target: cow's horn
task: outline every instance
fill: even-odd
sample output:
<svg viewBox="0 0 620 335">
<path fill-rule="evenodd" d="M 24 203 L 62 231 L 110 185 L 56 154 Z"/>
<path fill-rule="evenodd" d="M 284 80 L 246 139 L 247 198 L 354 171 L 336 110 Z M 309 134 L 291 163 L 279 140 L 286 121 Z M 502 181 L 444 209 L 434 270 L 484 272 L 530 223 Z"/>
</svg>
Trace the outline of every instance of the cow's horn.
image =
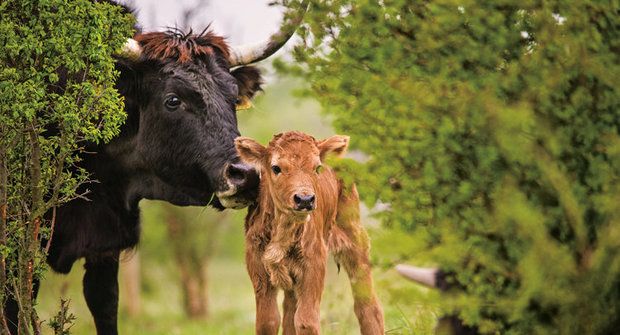
<svg viewBox="0 0 620 335">
<path fill-rule="evenodd" d="M 231 47 L 230 52 L 230 66 L 232 67 L 250 64 L 263 60 L 274 54 L 276 52 L 292 37 L 297 28 L 300 24 L 304 15 L 308 8 L 308 1 L 303 1 L 301 5 L 301 10 L 297 13 L 287 22 L 283 24 L 279 31 L 270 36 L 267 40 L 256 43 L 236 46 Z"/>
<path fill-rule="evenodd" d="M 138 42 L 136 40 L 129 38 L 131 39 L 127 39 L 126 43 L 124 45 L 121 50 L 121 56 L 132 59 L 137 59 L 140 57 L 142 49 Z"/>
<path fill-rule="evenodd" d="M 429 287 L 433 288 L 437 288 L 437 275 L 439 271 L 437 268 L 424 268 L 401 264 L 395 266 L 395 268 L 401 275 L 407 278 Z"/>
</svg>

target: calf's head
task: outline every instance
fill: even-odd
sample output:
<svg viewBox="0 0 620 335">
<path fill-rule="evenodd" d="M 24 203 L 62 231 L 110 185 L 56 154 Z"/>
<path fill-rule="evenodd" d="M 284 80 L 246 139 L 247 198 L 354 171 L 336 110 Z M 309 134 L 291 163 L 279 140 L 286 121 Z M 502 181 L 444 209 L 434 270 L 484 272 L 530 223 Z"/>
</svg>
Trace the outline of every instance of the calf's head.
<svg viewBox="0 0 620 335">
<path fill-rule="evenodd" d="M 274 136 L 266 148 L 254 140 L 246 137 L 240 137 L 235 140 L 236 149 L 242 160 L 253 166 L 259 171 L 261 178 L 261 191 L 271 198 L 277 209 L 288 214 L 305 215 L 316 208 L 317 198 L 321 196 L 318 191 L 319 179 L 322 168 L 322 162 L 327 155 L 331 153 L 343 156 L 348 146 L 349 136 L 336 135 L 326 139 L 317 141 L 314 137 L 298 132 L 288 132 Z"/>
<path fill-rule="evenodd" d="M 137 58 L 125 57 L 118 59 L 117 66 L 121 76 L 116 86 L 124 97 L 128 119 L 121 132 L 121 136 L 108 146 L 109 151 L 124 162 L 137 177 L 133 185 L 137 198 L 148 198 L 165 200 L 180 205 L 204 205 L 211 201 L 216 206 L 240 208 L 254 200 L 259 177 L 253 167 L 241 162 L 235 151 L 234 139 L 240 135 L 237 126 L 236 105 L 249 99 L 260 89 L 261 79 L 258 69 L 250 66 L 239 67 L 231 71 L 230 52 L 223 38 L 208 32 L 196 35 L 171 31 L 141 34 L 134 37 L 140 51 Z"/>
</svg>

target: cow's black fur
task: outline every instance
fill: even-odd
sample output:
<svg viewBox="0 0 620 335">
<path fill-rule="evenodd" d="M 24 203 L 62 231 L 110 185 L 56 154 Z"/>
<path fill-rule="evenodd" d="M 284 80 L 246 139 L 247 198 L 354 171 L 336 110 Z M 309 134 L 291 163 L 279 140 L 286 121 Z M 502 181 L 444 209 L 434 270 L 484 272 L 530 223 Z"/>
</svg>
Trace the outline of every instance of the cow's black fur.
<svg viewBox="0 0 620 335">
<path fill-rule="evenodd" d="M 231 72 L 227 61 L 228 49 L 223 39 L 209 32 L 196 35 L 171 31 L 164 33 L 137 34 L 135 38 L 143 47 L 143 53 L 139 60 L 119 58 L 116 65 L 121 74 L 116 86 L 125 99 L 127 118 L 119 136 L 107 144 L 89 145 L 81 163 L 95 181 L 83 186 L 80 192 L 88 191 L 87 197 L 74 200 L 57 209 L 55 224 L 47 262 L 57 272 L 68 273 L 77 259 L 85 257 L 84 295 L 95 321 L 98 334 L 117 334 L 116 322 L 118 295 L 117 273 L 119 252 L 138 243 L 140 230 L 138 202 L 142 199 L 158 199 L 181 205 L 220 205 L 213 195 L 216 190 L 225 190 L 227 186 L 224 169 L 228 164 L 238 161 L 233 140 L 239 135 L 235 110 L 240 91 L 250 98 L 260 87 L 260 74 L 254 67 L 243 67 Z M 5 313 L 15 334 L 16 309 L 13 301 L 7 301 Z M 239 188 L 238 196 L 253 198 L 255 190 Z M 181 102 L 177 108 L 170 108 L 171 96 L 176 96 Z M 257 184 L 251 181 L 247 184 L 252 187 Z"/>
<path fill-rule="evenodd" d="M 465 325 L 458 315 L 451 314 L 453 315 L 443 315 L 438 321 L 435 332 L 436 334 L 447 335 L 479 335 L 478 327 Z M 455 284 L 452 277 L 456 274 L 439 270 L 435 276 L 436 287 L 443 292 L 446 292 L 452 289 L 463 289 L 465 288 Z"/>
</svg>

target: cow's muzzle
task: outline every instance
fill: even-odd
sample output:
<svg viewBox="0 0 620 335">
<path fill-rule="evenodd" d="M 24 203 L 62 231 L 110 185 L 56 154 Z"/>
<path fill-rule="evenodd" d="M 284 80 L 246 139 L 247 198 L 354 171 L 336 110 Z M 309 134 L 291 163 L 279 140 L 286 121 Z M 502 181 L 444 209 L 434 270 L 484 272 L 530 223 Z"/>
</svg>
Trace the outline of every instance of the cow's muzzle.
<svg viewBox="0 0 620 335">
<path fill-rule="evenodd" d="M 228 164 L 224 172 L 224 177 L 228 190 L 215 192 L 221 204 L 225 207 L 237 209 L 243 208 L 255 201 L 257 194 L 259 182 L 259 176 L 255 169 L 251 166 L 241 162 Z"/>
</svg>

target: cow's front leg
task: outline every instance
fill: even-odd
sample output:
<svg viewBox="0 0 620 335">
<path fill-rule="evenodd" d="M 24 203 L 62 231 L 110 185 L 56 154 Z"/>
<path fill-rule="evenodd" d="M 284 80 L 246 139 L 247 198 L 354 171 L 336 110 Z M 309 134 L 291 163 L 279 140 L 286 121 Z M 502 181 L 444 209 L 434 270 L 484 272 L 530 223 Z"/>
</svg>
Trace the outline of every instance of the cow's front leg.
<svg viewBox="0 0 620 335">
<path fill-rule="evenodd" d="M 94 319 L 98 335 L 118 335 L 117 326 L 118 294 L 118 280 L 119 252 L 114 252 L 103 256 L 93 257 L 87 257 L 86 262 L 84 266 L 86 271 L 83 280 L 83 290 L 86 302 Z"/>
</svg>

